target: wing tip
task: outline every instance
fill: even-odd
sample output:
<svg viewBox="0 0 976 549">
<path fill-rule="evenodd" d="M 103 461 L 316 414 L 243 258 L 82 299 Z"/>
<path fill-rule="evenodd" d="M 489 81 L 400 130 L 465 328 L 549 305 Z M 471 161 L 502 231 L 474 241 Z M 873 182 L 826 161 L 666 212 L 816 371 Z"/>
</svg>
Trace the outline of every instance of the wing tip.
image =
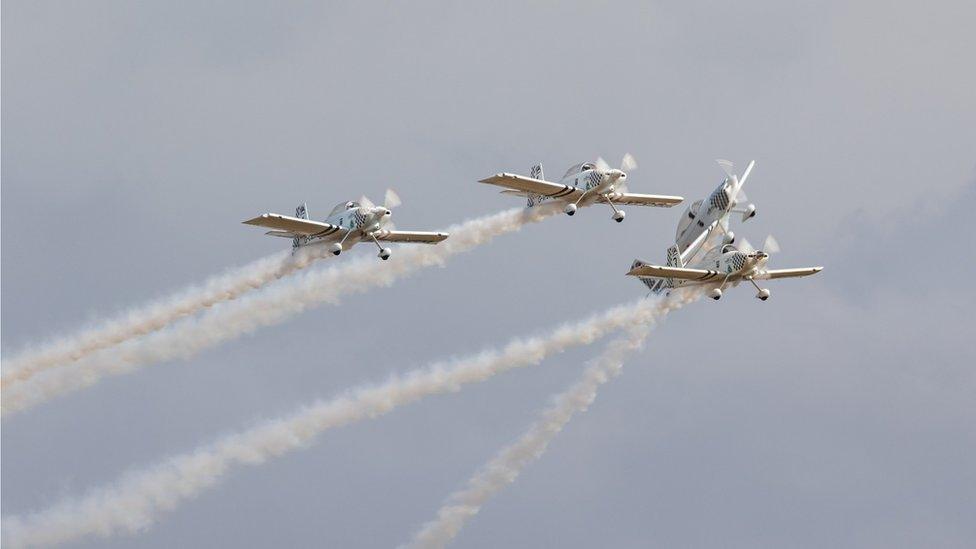
<svg viewBox="0 0 976 549">
<path fill-rule="evenodd" d="M 484 183 L 493 184 L 496 180 L 500 178 L 504 178 L 507 174 L 503 172 L 497 173 L 483 179 L 479 180 L 479 182 Z"/>
<path fill-rule="evenodd" d="M 269 214 L 266 213 L 245 221 L 242 221 L 242 224 L 259 225 L 261 220 L 269 218 Z"/>
</svg>

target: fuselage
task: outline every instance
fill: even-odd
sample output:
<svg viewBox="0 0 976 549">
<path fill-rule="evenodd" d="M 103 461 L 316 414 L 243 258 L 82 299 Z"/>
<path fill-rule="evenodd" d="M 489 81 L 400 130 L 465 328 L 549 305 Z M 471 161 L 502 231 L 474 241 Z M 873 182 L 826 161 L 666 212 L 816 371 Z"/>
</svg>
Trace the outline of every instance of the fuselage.
<svg viewBox="0 0 976 549">
<path fill-rule="evenodd" d="M 706 199 L 697 201 L 687 208 L 680 221 L 676 231 L 675 243 L 682 253 L 713 223 L 729 213 L 734 206 L 731 195 L 733 190 L 733 181 L 727 177 Z"/>
<path fill-rule="evenodd" d="M 339 228 L 347 229 L 351 232 L 345 241 L 350 244 L 361 239 L 374 232 L 379 231 L 392 215 L 390 210 L 380 206 L 368 207 L 355 202 L 346 202 L 336 206 L 330 214 L 324 221 L 329 224 Z M 309 237 L 309 242 L 333 242 L 342 237 L 344 233 L 337 230 L 333 230 Z"/>
<path fill-rule="evenodd" d="M 624 179 L 626 175 L 621 170 L 611 169 L 602 169 L 591 163 L 583 163 L 570 168 L 560 181 L 561 184 L 572 186 L 580 190 L 596 196 L 612 192 L 617 181 Z"/>
</svg>

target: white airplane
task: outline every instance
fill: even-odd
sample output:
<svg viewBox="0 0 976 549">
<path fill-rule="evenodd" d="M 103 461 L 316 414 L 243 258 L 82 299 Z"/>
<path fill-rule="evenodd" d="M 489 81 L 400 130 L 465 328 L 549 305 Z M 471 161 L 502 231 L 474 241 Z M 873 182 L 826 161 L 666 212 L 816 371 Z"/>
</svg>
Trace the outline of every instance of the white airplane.
<svg viewBox="0 0 976 549">
<path fill-rule="evenodd" d="M 740 178 L 735 174 L 732 162 L 720 159 L 716 161 L 727 175 L 721 183 L 706 199 L 696 201 L 689 206 L 680 219 L 676 232 L 675 243 L 686 260 L 698 250 L 693 245 L 704 232 L 707 236 L 696 245 L 700 246 L 705 243 L 713 232 L 720 230 L 723 234 L 723 244 L 732 244 L 736 236 L 729 228 L 730 213 L 741 213 L 743 223 L 756 215 L 756 205 L 750 204 L 741 209 L 737 206 L 748 201 L 742 188 L 756 162 L 750 162 Z"/>
<path fill-rule="evenodd" d="M 395 229 L 390 219 L 392 214 L 391 209 L 400 204 L 400 199 L 392 189 L 387 189 L 383 206 L 376 206 L 364 195 L 359 202 L 349 201 L 336 205 L 324 222 L 309 220 L 306 204 L 298 206 L 294 217 L 271 213 L 266 213 L 242 223 L 269 228 L 268 235 L 292 239 L 293 251 L 303 246 L 315 244 L 328 244 L 330 253 L 338 255 L 347 247 L 360 241 L 371 240 L 379 247 L 379 257 L 384 260 L 389 259 L 392 253 L 391 248 L 381 246 L 380 241 L 436 244 L 448 238 L 449 234 L 438 232 L 400 231 Z"/>
<path fill-rule="evenodd" d="M 758 291 L 756 297 L 765 302 L 770 296 L 770 291 L 759 286 L 755 281 L 808 276 L 819 272 L 824 268 L 819 266 L 815 267 L 786 269 L 767 269 L 768 255 L 779 251 L 779 245 L 771 235 L 766 238 L 763 246 L 764 250 L 757 251 L 745 240 L 737 247 L 731 244 L 726 244 L 711 249 L 691 268 L 684 265 L 677 247 L 673 245 L 668 251 L 668 266 L 651 265 L 639 259 L 634 261 L 628 275 L 637 277 L 653 292 L 657 294 L 677 287 L 697 285 L 712 285 L 720 283 L 709 290 L 708 296 L 715 300 L 720 299 L 726 286 L 730 284 L 734 286 L 744 280 L 750 282 Z"/>
<path fill-rule="evenodd" d="M 551 199 L 565 202 L 564 211 L 567 215 L 573 216 L 579 207 L 599 202 L 608 204 L 613 210 L 612 218 L 619 223 L 625 219 L 625 212 L 617 208 L 617 204 L 665 207 L 670 207 L 683 202 L 683 197 L 631 193 L 627 192 L 625 170 L 630 171 L 636 168 L 636 160 L 628 153 L 623 159 L 620 169 L 610 168 L 602 158 L 596 161 L 577 164 L 571 167 L 558 183 L 546 181 L 541 164 L 533 166 L 528 177 L 507 173 L 500 173 L 479 181 L 507 188 L 502 192 L 527 197 L 527 207 L 532 207 Z"/>
</svg>

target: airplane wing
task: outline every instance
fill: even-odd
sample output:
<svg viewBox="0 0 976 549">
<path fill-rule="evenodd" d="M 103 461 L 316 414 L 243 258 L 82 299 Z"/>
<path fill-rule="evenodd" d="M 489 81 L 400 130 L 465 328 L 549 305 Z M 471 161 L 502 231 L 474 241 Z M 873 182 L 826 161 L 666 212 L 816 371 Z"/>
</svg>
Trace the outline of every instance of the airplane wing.
<svg viewBox="0 0 976 549">
<path fill-rule="evenodd" d="M 820 266 L 816 267 L 801 268 L 787 269 L 779 269 L 767 270 L 754 277 L 758 279 L 773 279 L 808 276 L 815 274 L 821 271 L 823 267 Z"/>
<path fill-rule="evenodd" d="M 518 191 L 536 194 L 554 198 L 568 198 L 573 199 L 578 198 L 582 191 L 577 190 L 575 187 L 519 175 L 506 173 L 500 173 L 479 181 L 481 182 L 495 185 Z"/>
<path fill-rule="evenodd" d="M 701 232 L 698 237 L 690 243 L 686 249 L 680 254 L 682 264 L 687 264 L 695 254 L 703 248 L 713 233 L 719 222 L 720 221 L 716 220 Z"/>
<path fill-rule="evenodd" d="M 277 214 L 271 213 L 267 213 L 243 222 L 244 223 L 273 229 L 283 232 L 293 233 L 293 235 L 313 236 L 322 236 L 332 234 L 338 231 L 346 231 L 346 229 L 326 223 Z M 286 236 L 283 234 L 274 234 L 274 236 Z"/>
<path fill-rule="evenodd" d="M 724 274 L 717 271 L 709 270 L 672 267 L 649 265 L 643 265 L 632 269 L 626 274 L 632 276 L 646 277 L 669 278 L 687 280 L 702 282 L 725 278 Z"/>
<path fill-rule="evenodd" d="M 436 244 L 448 238 L 448 233 L 436 232 L 408 231 L 393 230 L 393 231 L 382 230 L 375 234 L 377 240 L 393 242 L 425 243 L 430 244 Z"/>
<path fill-rule="evenodd" d="M 631 193 L 618 193 L 610 196 L 615 204 L 642 206 L 669 207 L 679 204 L 683 201 L 683 197 L 678 196 L 658 195 Z M 601 197 L 596 201 L 601 202 L 605 202 L 605 198 Z"/>
</svg>

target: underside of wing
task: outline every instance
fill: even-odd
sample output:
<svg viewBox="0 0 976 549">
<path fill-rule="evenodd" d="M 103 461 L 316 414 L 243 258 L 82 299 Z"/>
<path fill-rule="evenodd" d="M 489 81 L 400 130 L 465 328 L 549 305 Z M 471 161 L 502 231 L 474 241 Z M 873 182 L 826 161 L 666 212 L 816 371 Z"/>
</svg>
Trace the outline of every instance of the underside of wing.
<svg viewBox="0 0 976 549">
<path fill-rule="evenodd" d="M 436 244 L 448 238 L 449 234 L 440 232 L 406 231 L 394 230 L 396 231 L 381 231 L 375 234 L 377 239 L 382 241 L 418 243 Z"/>
<path fill-rule="evenodd" d="M 287 231 L 272 230 L 265 233 L 266 235 L 278 237 L 289 238 L 289 239 L 297 237 L 301 235 Z"/>
<path fill-rule="evenodd" d="M 265 227 L 279 231 L 292 233 L 296 235 L 311 236 L 325 236 L 345 229 L 326 223 L 277 214 L 271 213 L 267 213 L 244 222 L 242 223 Z M 277 233 L 275 236 L 284 236 Z"/>
<path fill-rule="evenodd" d="M 817 273 L 821 271 L 824 267 L 818 266 L 816 267 L 785 269 L 780 269 L 768 270 L 755 277 L 761 279 L 774 279 L 809 276 Z"/>
<path fill-rule="evenodd" d="M 702 231 L 688 246 L 681 254 L 681 260 L 682 264 L 687 264 L 694 255 L 703 248 L 715 230 L 719 221 L 715 221 Z"/>
<path fill-rule="evenodd" d="M 574 199 L 583 193 L 572 186 L 556 183 L 519 175 L 506 173 L 500 173 L 482 180 L 479 182 L 491 184 L 519 191 L 555 198 L 565 198 Z"/>
<path fill-rule="evenodd" d="M 615 204 L 660 207 L 671 207 L 681 203 L 684 197 L 677 196 L 659 195 L 632 193 L 620 193 L 615 195 L 611 194 L 611 199 Z M 605 198 L 599 197 L 598 202 L 606 202 Z"/>
<path fill-rule="evenodd" d="M 669 278 L 702 282 L 723 279 L 725 278 L 725 274 L 717 271 L 709 270 L 649 265 L 644 265 L 632 268 L 627 274 L 631 276 L 646 277 Z"/>
</svg>

